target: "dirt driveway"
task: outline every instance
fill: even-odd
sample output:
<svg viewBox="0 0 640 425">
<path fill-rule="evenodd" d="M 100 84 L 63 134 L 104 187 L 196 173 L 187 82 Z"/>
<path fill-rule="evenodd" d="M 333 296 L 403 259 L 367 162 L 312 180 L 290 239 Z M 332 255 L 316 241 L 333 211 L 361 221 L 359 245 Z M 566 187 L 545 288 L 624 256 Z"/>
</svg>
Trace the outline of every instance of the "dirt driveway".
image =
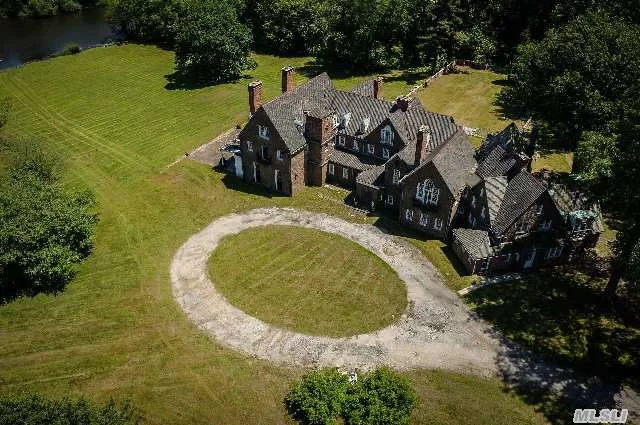
<svg viewBox="0 0 640 425">
<path fill-rule="evenodd" d="M 496 357 L 500 344 L 493 338 L 484 323 L 473 318 L 462 301 L 443 285 L 438 274 L 417 249 L 401 239 L 384 233 L 374 226 L 354 224 L 328 215 L 291 209 L 269 208 L 233 214 L 220 218 L 192 237 L 181 247 L 173 259 L 171 274 L 174 297 L 192 321 L 209 335 L 228 347 L 275 362 L 303 366 L 333 366 L 368 369 L 375 366 L 386 365 L 399 369 L 418 368 L 438 368 L 471 372 L 482 375 L 492 375 L 497 372 Z M 372 333 L 339 338 L 306 335 L 278 328 L 252 317 L 229 303 L 210 280 L 207 268 L 208 258 L 223 237 L 253 227 L 278 224 L 308 227 L 340 235 L 357 243 L 374 253 L 390 265 L 407 285 L 408 308 L 396 323 Z"/>
</svg>

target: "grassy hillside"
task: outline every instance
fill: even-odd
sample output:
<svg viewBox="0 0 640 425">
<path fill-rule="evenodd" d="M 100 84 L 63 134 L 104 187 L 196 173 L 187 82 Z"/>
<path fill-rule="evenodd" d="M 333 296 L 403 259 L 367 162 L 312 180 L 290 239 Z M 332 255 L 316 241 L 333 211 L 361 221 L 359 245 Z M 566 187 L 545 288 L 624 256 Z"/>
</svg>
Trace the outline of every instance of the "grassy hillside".
<svg viewBox="0 0 640 425">
<path fill-rule="evenodd" d="M 38 139 L 65 158 L 69 185 L 92 188 L 98 197 L 101 221 L 98 227 L 95 253 L 82 265 L 79 275 L 61 295 L 22 299 L 0 307 L 0 393 L 35 390 L 54 396 L 80 394 L 97 401 L 129 398 L 143 413 L 145 423 L 222 424 L 288 424 L 281 401 L 289 386 L 304 371 L 278 367 L 222 347 L 202 334 L 191 324 L 172 298 L 168 267 L 177 248 L 191 235 L 220 215 L 261 206 L 292 206 L 327 212 L 355 221 L 372 221 L 343 206 L 343 192 L 326 189 L 307 189 L 294 199 L 269 197 L 195 163 L 185 161 L 167 168 L 178 156 L 246 118 L 246 84 L 251 78 L 264 80 L 267 98 L 279 93 L 279 69 L 286 64 L 303 65 L 307 59 L 288 59 L 258 56 L 259 67 L 241 82 L 195 90 L 168 90 L 165 75 L 172 73 L 172 54 L 155 48 L 130 45 L 90 50 L 79 55 L 63 57 L 0 73 L 0 95 L 11 95 L 15 111 L 6 131 L 25 139 Z M 542 417 L 516 397 L 503 392 L 500 381 L 433 371 L 409 373 L 421 400 L 413 422 L 420 424 L 456 423 L 487 424 L 543 423 Z M 356 81 L 347 79 L 337 82 L 346 86 Z M 388 95 L 394 92 L 392 83 L 386 87 Z M 398 90 L 407 84 L 397 83 Z"/>
</svg>

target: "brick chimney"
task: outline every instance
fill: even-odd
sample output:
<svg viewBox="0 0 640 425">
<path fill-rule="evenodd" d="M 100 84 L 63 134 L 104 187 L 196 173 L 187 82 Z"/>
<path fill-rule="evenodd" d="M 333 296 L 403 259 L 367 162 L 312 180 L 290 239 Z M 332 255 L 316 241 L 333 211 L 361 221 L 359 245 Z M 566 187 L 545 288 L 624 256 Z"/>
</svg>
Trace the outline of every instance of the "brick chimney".
<svg viewBox="0 0 640 425">
<path fill-rule="evenodd" d="M 287 66 L 281 69 L 281 79 L 282 83 L 281 85 L 282 89 L 282 93 L 286 93 L 295 89 L 295 70 L 292 66 Z"/>
<path fill-rule="evenodd" d="M 249 83 L 248 87 L 249 97 L 249 105 L 250 113 L 253 114 L 261 107 L 262 103 L 262 91 L 263 87 L 261 81 L 254 81 Z"/>
<path fill-rule="evenodd" d="M 417 136 L 415 156 L 415 160 L 414 164 L 417 166 L 425 160 L 428 154 L 430 149 L 431 139 L 431 131 L 429 127 L 423 124 L 419 129 Z"/>
<path fill-rule="evenodd" d="M 396 109 L 400 109 L 404 112 L 406 112 L 408 108 L 410 100 L 410 98 L 406 96 L 400 96 L 396 98 L 395 105 Z"/>
<path fill-rule="evenodd" d="M 383 77 L 379 76 L 373 81 L 373 97 L 377 99 L 383 99 L 383 86 L 384 82 L 383 81 Z"/>
</svg>

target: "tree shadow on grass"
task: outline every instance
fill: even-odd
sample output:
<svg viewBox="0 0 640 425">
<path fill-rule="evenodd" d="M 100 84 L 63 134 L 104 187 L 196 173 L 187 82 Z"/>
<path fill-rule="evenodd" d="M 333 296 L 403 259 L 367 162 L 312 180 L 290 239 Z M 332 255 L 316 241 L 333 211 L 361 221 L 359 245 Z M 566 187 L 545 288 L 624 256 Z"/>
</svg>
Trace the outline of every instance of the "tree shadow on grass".
<svg viewBox="0 0 640 425">
<path fill-rule="evenodd" d="M 195 74 L 185 73 L 176 71 L 172 73 L 164 76 L 167 81 L 164 89 L 171 90 L 195 90 L 230 83 L 236 83 L 243 79 L 251 78 L 251 75 L 245 74 L 236 78 L 223 79 L 215 80 Z"/>
<path fill-rule="evenodd" d="M 640 325 L 624 319 L 601 294 L 603 280 L 579 274 L 571 270 L 559 268 L 525 276 L 522 280 L 489 286 L 472 292 L 466 296 L 466 300 L 478 316 L 494 325 L 500 333 L 505 350 L 496 361 L 507 386 L 531 404 L 537 405 L 553 423 L 571 422 L 574 408 L 628 408 L 640 406 L 634 391 L 637 391 L 640 366 Z M 623 388 L 632 395 L 619 401 L 619 394 Z M 519 348 L 517 344 L 530 349 L 535 355 Z"/>
</svg>

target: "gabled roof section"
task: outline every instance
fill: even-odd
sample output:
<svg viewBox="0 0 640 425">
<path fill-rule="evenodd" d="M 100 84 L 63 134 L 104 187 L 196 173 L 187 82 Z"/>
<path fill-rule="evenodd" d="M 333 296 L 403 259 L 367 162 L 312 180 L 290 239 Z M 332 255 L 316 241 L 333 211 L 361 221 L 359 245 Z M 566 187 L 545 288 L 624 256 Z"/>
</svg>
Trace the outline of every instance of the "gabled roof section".
<svg viewBox="0 0 640 425">
<path fill-rule="evenodd" d="M 304 146 L 306 142 L 304 135 L 296 124 L 296 121 L 304 126 L 305 118 L 305 112 L 313 116 L 324 117 L 331 113 L 330 105 L 335 89 L 327 73 L 322 73 L 291 91 L 283 94 L 262 106 L 267 115 L 291 152 L 295 152 Z"/>
<path fill-rule="evenodd" d="M 365 81 L 353 88 L 350 92 L 353 93 L 357 94 L 364 97 L 373 97 L 374 95 L 374 80 L 365 80 Z"/>
<path fill-rule="evenodd" d="M 528 147 L 528 141 L 521 131 L 513 121 L 512 123 L 495 135 L 488 135 L 479 148 L 477 154 L 478 161 L 483 161 L 497 146 L 501 146 L 505 152 L 509 152 L 522 157 L 528 157 L 527 153 Z"/>
<path fill-rule="evenodd" d="M 486 179 L 484 187 L 485 189 L 485 193 L 489 215 L 490 225 L 492 225 L 498 216 L 499 211 L 505 196 L 508 185 L 508 180 L 504 175 L 499 177 L 491 177 Z"/>
<path fill-rule="evenodd" d="M 469 142 L 462 128 L 459 128 L 457 132 L 447 141 L 438 146 L 435 150 L 429 153 L 425 161 L 402 179 L 401 183 L 417 173 L 422 169 L 432 163 L 441 176 L 450 192 L 456 197 L 467 184 L 469 174 L 475 169 L 474 148 Z"/>
<path fill-rule="evenodd" d="M 515 166 L 517 166 L 517 161 L 515 155 L 506 151 L 504 147 L 500 145 L 496 145 L 479 163 L 476 172 L 481 178 L 504 176 L 510 173 Z"/>
<path fill-rule="evenodd" d="M 494 254 L 494 249 L 491 245 L 488 232 L 482 230 L 478 230 L 462 228 L 453 229 L 453 237 L 454 243 L 459 243 L 464 251 L 468 254 L 475 260 L 488 257 Z"/>
<path fill-rule="evenodd" d="M 364 171 L 358 174 L 356 178 L 357 183 L 365 185 L 376 188 L 381 188 L 384 183 L 384 175 L 385 169 L 384 165 L 380 165 L 373 168 Z"/>
<path fill-rule="evenodd" d="M 523 170 L 511 180 L 506 188 L 504 196 L 497 215 L 492 225 L 492 229 L 497 236 L 502 234 L 546 191 L 546 187 L 529 172 Z"/>
</svg>

